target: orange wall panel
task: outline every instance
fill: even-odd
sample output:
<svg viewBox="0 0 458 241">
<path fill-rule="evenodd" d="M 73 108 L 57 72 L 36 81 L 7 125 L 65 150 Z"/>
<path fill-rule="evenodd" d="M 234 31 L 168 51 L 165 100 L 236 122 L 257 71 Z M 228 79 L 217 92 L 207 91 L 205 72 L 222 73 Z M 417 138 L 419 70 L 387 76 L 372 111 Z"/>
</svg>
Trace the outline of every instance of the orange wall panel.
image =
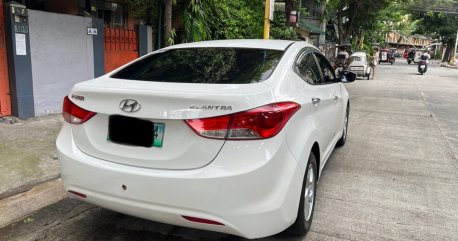
<svg viewBox="0 0 458 241">
<path fill-rule="evenodd" d="M 104 55 L 105 63 L 105 72 L 107 73 L 131 61 L 137 58 L 138 58 L 138 52 L 105 52 L 105 57 Z"/>
<path fill-rule="evenodd" d="M 0 0 L 0 116 L 6 116 L 11 115 L 11 104 L 9 84 L 8 71 L 7 59 L 6 50 L 5 33 L 3 17 L 3 4 Z"/>
</svg>

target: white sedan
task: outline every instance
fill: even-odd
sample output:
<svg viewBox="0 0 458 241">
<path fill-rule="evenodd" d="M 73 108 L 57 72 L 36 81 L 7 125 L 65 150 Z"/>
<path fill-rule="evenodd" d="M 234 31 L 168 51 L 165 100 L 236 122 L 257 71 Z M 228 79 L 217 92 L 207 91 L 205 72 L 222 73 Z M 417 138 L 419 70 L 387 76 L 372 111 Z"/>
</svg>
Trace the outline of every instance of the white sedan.
<svg viewBox="0 0 458 241">
<path fill-rule="evenodd" d="M 66 122 L 57 139 L 57 144 L 62 176 L 67 191 L 74 197 L 122 213 L 170 224 L 227 233 L 250 238 L 266 237 L 287 230 L 294 235 L 304 235 L 311 226 L 316 194 L 316 184 L 324 166 L 335 146 L 343 146 L 346 140 L 349 109 L 349 96 L 340 78 L 336 78 L 329 62 L 316 48 L 303 42 L 265 40 L 221 40 L 177 45 L 156 51 L 101 77 L 76 84 L 64 100 L 63 115 Z M 346 73 L 342 79 L 347 82 L 355 81 L 355 73 Z"/>
</svg>

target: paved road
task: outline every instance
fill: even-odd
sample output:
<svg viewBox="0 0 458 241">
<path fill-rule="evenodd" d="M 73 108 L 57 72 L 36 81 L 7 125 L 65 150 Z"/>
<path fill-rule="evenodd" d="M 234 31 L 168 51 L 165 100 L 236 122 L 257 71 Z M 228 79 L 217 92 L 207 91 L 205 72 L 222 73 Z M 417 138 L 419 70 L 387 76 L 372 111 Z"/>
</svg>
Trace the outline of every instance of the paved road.
<svg viewBox="0 0 458 241">
<path fill-rule="evenodd" d="M 279 234 L 261 241 L 299 240 L 458 240 L 458 136 L 458 70 L 433 67 L 424 76 L 416 75 L 416 67 L 397 62 L 394 66 L 384 65 L 378 66 L 376 80 L 360 80 L 347 86 L 351 95 L 351 111 L 349 139 L 346 146 L 335 151 L 324 170 L 318 189 L 316 211 L 311 231 L 305 238 L 293 238 Z M 67 199 L 42 210 L 27 219 L 0 230 L 0 240 L 144 240 L 161 241 L 216 240 L 224 241 L 245 240 L 237 237 L 156 223 L 124 215 L 73 200 Z"/>
</svg>

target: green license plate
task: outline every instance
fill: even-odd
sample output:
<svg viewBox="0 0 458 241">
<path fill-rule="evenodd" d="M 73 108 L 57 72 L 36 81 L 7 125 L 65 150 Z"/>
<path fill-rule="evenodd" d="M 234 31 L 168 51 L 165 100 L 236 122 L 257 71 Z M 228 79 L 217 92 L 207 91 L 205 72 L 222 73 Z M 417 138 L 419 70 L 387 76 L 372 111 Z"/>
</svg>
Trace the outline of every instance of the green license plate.
<svg viewBox="0 0 458 241">
<path fill-rule="evenodd" d="M 162 147 L 163 143 L 165 128 L 165 123 L 154 123 L 150 121 L 135 118 L 115 115 L 109 117 L 109 124 L 107 140 L 119 144 L 136 146 L 151 147 Z"/>
<path fill-rule="evenodd" d="M 158 147 L 162 147 L 163 143 L 164 134 L 165 128 L 165 124 L 161 123 L 153 123 L 153 141 L 152 146 Z"/>
</svg>

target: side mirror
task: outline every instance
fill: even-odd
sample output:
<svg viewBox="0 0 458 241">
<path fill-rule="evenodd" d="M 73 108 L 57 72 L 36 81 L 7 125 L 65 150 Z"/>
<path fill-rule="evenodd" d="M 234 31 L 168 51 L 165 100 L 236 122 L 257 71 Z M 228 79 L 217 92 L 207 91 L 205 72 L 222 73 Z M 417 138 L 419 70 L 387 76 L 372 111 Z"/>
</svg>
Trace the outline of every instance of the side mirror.
<svg viewBox="0 0 458 241">
<path fill-rule="evenodd" d="M 355 73 L 347 71 L 342 71 L 340 74 L 340 78 L 341 82 L 346 83 L 354 82 L 356 79 L 357 75 Z"/>
</svg>

